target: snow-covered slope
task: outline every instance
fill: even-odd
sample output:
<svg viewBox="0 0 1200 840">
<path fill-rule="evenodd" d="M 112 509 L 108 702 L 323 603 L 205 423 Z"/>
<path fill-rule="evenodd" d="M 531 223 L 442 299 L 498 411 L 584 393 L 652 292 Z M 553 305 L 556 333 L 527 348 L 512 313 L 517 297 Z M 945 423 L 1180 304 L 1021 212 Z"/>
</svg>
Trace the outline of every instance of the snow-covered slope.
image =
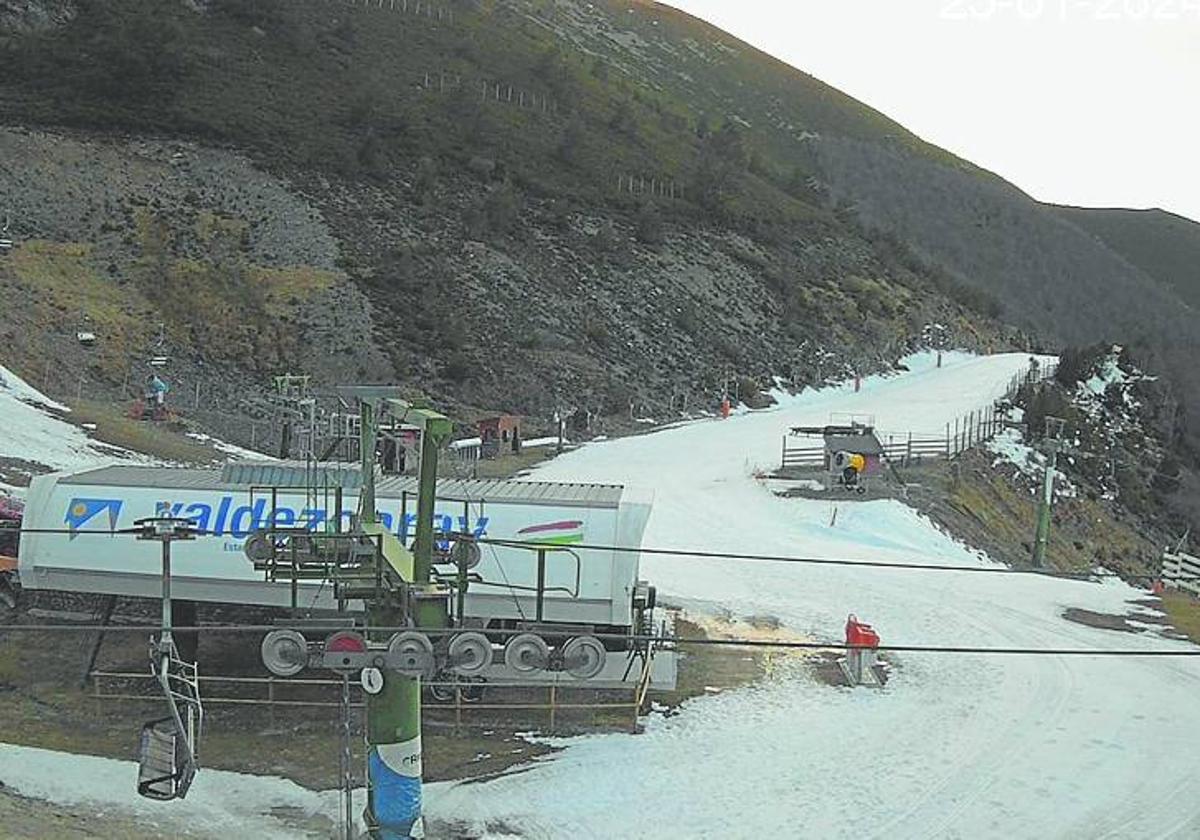
<svg viewBox="0 0 1200 840">
<path fill-rule="evenodd" d="M 909 653 L 895 656 L 894 676 L 884 691 L 835 689 L 816 683 L 800 669 L 782 668 L 760 685 L 689 701 L 675 717 L 652 717 L 643 735 L 601 735 L 560 741 L 568 748 L 522 773 L 475 784 L 438 783 L 427 787 L 427 813 L 436 823 L 475 823 L 486 836 L 541 838 L 1085 838 L 1200 837 L 1200 774 L 1195 733 L 1200 730 L 1200 663 L 1196 659 L 984 656 Z M 657 491 L 644 543 L 655 546 L 897 561 L 919 558 L 970 568 L 991 565 L 987 558 L 947 538 L 916 512 L 897 502 L 840 501 L 834 526 L 831 503 L 776 498 L 752 474 L 776 463 L 781 435 L 790 425 L 826 423 L 834 411 L 874 414 L 883 430 L 935 433 L 949 420 L 999 395 L 1027 356 L 978 358 L 954 356 L 938 371 L 927 356 L 910 360 L 910 374 L 866 380 L 861 394 L 849 387 L 783 399 L 778 408 L 583 447 L 536 470 L 536 479 L 623 482 Z M 848 612 L 873 623 L 888 643 L 1019 647 L 1163 649 L 1183 643 L 1088 628 L 1059 618 L 1065 606 L 1120 613 L 1140 593 L 1120 583 L 1094 584 L 1018 576 L 645 557 L 643 568 L 667 598 L 696 611 L 728 609 L 737 614 L 775 614 L 793 631 L 820 639 L 838 639 Z M 249 825 L 267 837 L 285 832 L 266 817 L 279 805 L 333 816 L 335 798 L 295 791 L 286 783 L 203 771 L 186 803 L 147 805 L 133 794 L 132 765 L 85 765 L 65 778 L 77 759 L 0 747 L 0 779 L 20 792 L 68 803 L 98 802 L 193 826 L 210 819 L 215 837 Z"/>
<path fill-rule="evenodd" d="M 148 835 L 226 838 L 243 837 L 282 840 L 303 836 L 320 836 L 311 823 L 334 828 L 338 802 L 337 791 L 313 792 L 287 780 L 271 777 L 259 777 L 205 768 L 187 798 L 167 804 L 140 797 L 136 793 L 137 766 L 135 762 L 0 744 L 0 779 L 24 795 L 65 805 L 92 806 L 101 817 L 107 811 L 136 818 Z M 7 835 L 0 826 L 0 837 Z"/>
<path fill-rule="evenodd" d="M 62 419 L 69 409 L 45 396 L 8 369 L 0 365 L 0 458 L 12 458 L 54 469 L 72 469 L 118 460 L 148 460 L 143 456 L 91 440 L 82 429 Z"/>
<path fill-rule="evenodd" d="M 145 454 L 107 444 L 89 437 L 85 430 L 64 419 L 71 409 L 46 396 L 6 368 L 0 365 L 0 461 L 11 459 L 36 471 L 81 469 L 119 461 L 158 463 L 162 461 Z M 221 461 L 223 456 L 240 460 L 274 460 L 271 456 L 228 443 L 200 432 L 191 432 L 186 436 L 213 448 L 214 461 Z M 23 489 L 0 482 L 0 491 L 20 495 Z"/>
<path fill-rule="evenodd" d="M 643 736 L 608 735 L 571 740 L 567 751 L 534 770 L 480 785 L 434 785 L 429 795 L 430 813 L 516 827 L 528 837 L 616 838 L 765 837 L 1200 837 L 1200 800 L 1182 793 L 1200 784 L 1194 732 L 1200 731 L 1200 663 L 1195 660 L 905 654 L 885 691 L 825 688 L 798 671 L 754 688 L 691 701 L 678 716 L 653 720 Z M 831 412 L 873 413 L 884 430 L 936 433 L 950 420 L 998 395 L 1028 357 L 954 358 L 938 371 L 926 356 L 912 360 L 912 374 L 870 380 L 858 395 L 847 388 L 789 399 L 777 409 L 584 447 L 537 470 L 538 480 L 618 481 L 654 488 L 657 498 L 644 543 L 653 546 L 899 561 L 917 558 L 974 568 L 990 561 L 939 533 L 924 517 L 897 502 L 842 502 L 832 527 L 832 503 L 777 499 L 750 476 L 755 466 L 773 466 L 784 430 L 792 424 L 829 422 Z M 1137 592 L 1120 583 L 1090 584 L 1019 576 L 877 570 L 646 557 L 642 568 L 667 597 L 695 609 L 724 607 L 741 614 L 774 614 L 797 632 L 838 639 L 847 614 L 854 611 L 892 643 L 1036 647 L 1165 648 L 1178 643 L 1093 629 L 1060 619 L 1064 606 L 1123 613 Z"/>
</svg>

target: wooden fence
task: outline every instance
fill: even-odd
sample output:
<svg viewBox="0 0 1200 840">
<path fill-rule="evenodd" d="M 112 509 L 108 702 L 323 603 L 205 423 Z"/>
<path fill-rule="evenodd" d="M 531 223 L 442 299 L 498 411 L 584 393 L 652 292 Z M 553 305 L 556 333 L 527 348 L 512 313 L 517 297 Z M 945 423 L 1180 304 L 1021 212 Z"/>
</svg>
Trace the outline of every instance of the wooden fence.
<svg viewBox="0 0 1200 840">
<path fill-rule="evenodd" d="M 451 24 L 454 22 L 454 11 L 452 7 L 433 3 L 428 0 L 329 0 L 329 2 L 348 7 L 383 10 L 399 14 L 404 14 L 439 21 L 444 21 Z"/>
<path fill-rule="evenodd" d="M 1023 385 L 1041 383 L 1055 374 L 1056 365 L 1048 364 L 1028 368 L 1012 377 L 1003 396 L 946 424 L 943 435 L 916 435 L 912 433 L 890 433 L 877 432 L 886 460 L 898 466 L 909 466 L 933 459 L 950 459 L 994 437 L 1007 426 L 1006 411 L 1001 408 L 1001 403 L 1011 403 Z M 803 442 L 791 435 L 784 435 L 781 464 L 783 469 L 824 469 L 828 468 L 823 444 Z"/>
<path fill-rule="evenodd" d="M 1162 581 L 1167 586 L 1185 591 L 1200 597 L 1200 558 L 1195 557 L 1181 552 L 1175 554 L 1167 553 L 1163 555 Z"/>
</svg>

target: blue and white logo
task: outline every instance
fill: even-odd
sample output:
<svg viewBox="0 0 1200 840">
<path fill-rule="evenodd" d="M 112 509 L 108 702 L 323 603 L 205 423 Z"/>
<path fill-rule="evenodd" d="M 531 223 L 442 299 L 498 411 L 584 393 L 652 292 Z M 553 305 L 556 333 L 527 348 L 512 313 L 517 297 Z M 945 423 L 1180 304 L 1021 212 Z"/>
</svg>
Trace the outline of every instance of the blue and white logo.
<svg viewBox="0 0 1200 840">
<path fill-rule="evenodd" d="M 119 515 L 124 501 L 117 499 L 100 499 L 75 497 L 69 503 L 64 521 L 71 533 L 69 538 L 73 540 L 84 525 L 103 513 L 107 512 L 109 533 L 115 532 Z"/>
</svg>

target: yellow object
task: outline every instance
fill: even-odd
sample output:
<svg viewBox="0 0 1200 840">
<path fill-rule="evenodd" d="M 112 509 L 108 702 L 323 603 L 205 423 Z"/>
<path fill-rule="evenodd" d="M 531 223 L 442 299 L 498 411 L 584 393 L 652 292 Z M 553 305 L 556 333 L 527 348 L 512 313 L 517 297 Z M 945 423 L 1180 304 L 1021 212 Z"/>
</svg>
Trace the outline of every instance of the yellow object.
<svg viewBox="0 0 1200 840">
<path fill-rule="evenodd" d="M 382 549 L 384 558 L 396 573 L 406 582 L 414 582 L 414 555 L 406 549 L 397 537 L 388 531 L 381 523 L 363 524 L 363 531 L 370 536 L 382 536 Z"/>
<path fill-rule="evenodd" d="M 853 468 L 856 472 L 863 472 L 865 468 L 865 458 L 862 454 L 856 453 L 852 453 L 849 459 L 849 466 Z"/>
</svg>

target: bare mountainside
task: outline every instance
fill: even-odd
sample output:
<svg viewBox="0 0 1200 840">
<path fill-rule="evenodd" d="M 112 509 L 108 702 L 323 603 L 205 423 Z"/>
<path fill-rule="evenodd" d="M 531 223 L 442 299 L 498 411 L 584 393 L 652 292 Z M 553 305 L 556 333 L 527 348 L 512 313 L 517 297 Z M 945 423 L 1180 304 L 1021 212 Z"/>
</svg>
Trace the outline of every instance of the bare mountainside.
<svg viewBox="0 0 1200 840">
<path fill-rule="evenodd" d="M 951 326 L 951 343 L 969 347 L 1028 346 L 996 316 L 1038 333 L 1050 343 L 1103 339 L 1145 342 L 1148 354 L 1170 366 L 1189 345 L 1191 328 L 1179 323 L 1168 343 L 1146 325 L 1179 318 L 1180 300 L 1107 245 L 988 173 L 923 142 L 885 116 L 694 18 L 657 4 L 550 0 L 344 2 L 259 0 L 7 2 L 0 9 L 0 53 L 11 69 L 0 79 L 0 102 L 12 129 L 2 139 L 23 161 L 0 169 L 19 240 L 84 250 L 88 271 L 145 308 L 136 323 L 165 322 L 180 355 L 234 387 L 288 367 L 323 378 L 398 379 L 451 405 L 546 413 L 560 403 L 606 412 L 668 413 L 681 395 L 712 401 L 727 380 L 745 379 L 750 390 L 778 376 L 800 383 L 884 366 L 927 339 L 932 322 Z M 51 182 L 110 184 L 107 168 L 132 169 L 151 144 L 162 179 L 117 179 L 98 193 Z M 37 298 L 37 283 L 11 259 L 0 276 Z M 130 326 L 131 344 L 116 351 L 136 359 L 143 335 Z"/>
<path fill-rule="evenodd" d="M 11 128 L 0 135 L 6 159 L 0 179 L 19 245 L 0 273 L 12 291 L 12 342 L 18 363 L 43 359 L 46 339 L 67 344 L 81 322 L 104 327 L 100 353 L 78 358 L 98 384 L 115 383 L 145 354 L 161 322 L 187 378 L 206 377 L 227 393 L 284 370 L 311 372 L 321 379 L 400 380 L 449 404 L 545 413 L 561 403 L 604 413 L 667 413 L 686 397 L 713 402 L 726 381 L 745 380 L 748 394 L 778 375 L 800 383 L 884 367 L 922 342 L 932 322 L 951 326 L 956 344 L 983 349 L 1024 341 L 980 312 L 990 304 L 891 244 L 881 245 L 825 204 L 818 185 L 798 164 L 787 169 L 744 123 L 686 86 L 670 90 L 637 74 L 640 65 L 593 48 L 595 38 L 644 54 L 636 39 L 610 34 L 585 6 L 450 3 L 442 5 L 247 2 L 7 4 L 3 54 L 17 69 L 0 86 Z M 46 296 L 46 285 L 78 271 L 93 306 Z"/>
</svg>

